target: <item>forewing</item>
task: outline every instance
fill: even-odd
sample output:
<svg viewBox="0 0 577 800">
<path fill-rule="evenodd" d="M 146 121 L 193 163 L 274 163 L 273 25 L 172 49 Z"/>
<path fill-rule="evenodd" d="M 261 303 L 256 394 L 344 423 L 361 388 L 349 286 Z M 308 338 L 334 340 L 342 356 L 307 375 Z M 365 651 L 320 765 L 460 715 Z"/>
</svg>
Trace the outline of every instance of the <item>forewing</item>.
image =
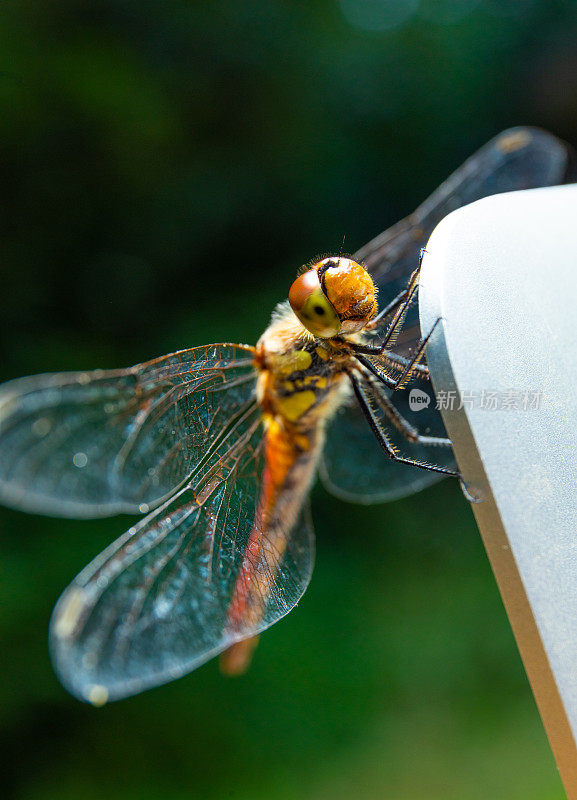
<svg viewBox="0 0 577 800">
<path fill-rule="evenodd" d="M 146 512 L 177 488 L 224 433 L 233 416 L 242 405 L 253 401 L 255 380 L 252 348 L 219 344 L 192 348 L 123 370 L 41 375 L 17 380 L 0 387 L 0 501 L 19 509 L 58 516 L 93 517 L 125 512 Z"/>
<path fill-rule="evenodd" d="M 313 537 L 307 507 L 301 511 L 295 524 L 283 530 L 282 559 L 278 562 L 279 540 L 267 548 L 267 536 L 259 510 L 263 465 L 262 429 L 259 409 L 255 406 L 237 420 L 233 437 L 220 443 L 201 475 L 102 553 L 73 582 L 56 605 L 51 625 L 51 650 L 56 669 L 67 688 L 79 698 L 97 703 L 130 695 L 181 676 L 234 643 L 264 630 L 292 609 L 308 585 L 313 563 Z M 248 537 L 254 543 L 254 530 L 262 537 L 254 576 L 264 597 L 263 615 L 233 627 L 226 623 L 237 577 L 246 558 Z"/>
<path fill-rule="evenodd" d="M 420 250 L 424 247 L 437 224 L 451 211 L 487 196 L 504 192 L 560 184 L 570 178 L 571 153 L 567 145 L 547 132 L 531 128 L 514 128 L 501 133 L 470 158 L 455 172 L 411 215 L 372 240 L 355 254 L 354 258 L 366 266 L 379 288 L 379 301 L 382 308 L 406 287 L 411 274 L 419 264 Z M 390 461 L 379 447 L 359 407 L 354 402 L 342 408 L 330 424 L 320 469 L 325 484 L 330 491 L 345 499 L 367 503 L 391 500 L 413 493 L 438 480 L 438 475 Z M 391 400 L 420 431 L 427 434 L 438 429 L 445 436 L 433 398 L 428 407 L 416 412 L 410 412 L 406 391 L 392 393 Z M 407 315 L 405 326 L 395 346 L 396 352 L 409 356 L 421 338 L 416 302 Z M 415 447 L 400 440 L 398 445 L 413 458 L 437 462 L 447 456 L 437 449 Z M 430 384 L 419 382 L 416 386 L 432 396 Z"/>
<path fill-rule="evenodd" d="M 366 266 L 379 287 L 381 307 L 403 289 L 414 269 L 418 266 L 420 249 L 424 247 L 437 224 L 453 210 L 488 196 L 505 192 L 561 184 L 567 180 L 571 161 L 571 152 L 566 144 L 547 132 L 533 128 L 512 128 L 498 135 L 473 155 L 458 169 L 412 214 L 377 237 L 359 250 L 354 257 Z"/>
</svg>

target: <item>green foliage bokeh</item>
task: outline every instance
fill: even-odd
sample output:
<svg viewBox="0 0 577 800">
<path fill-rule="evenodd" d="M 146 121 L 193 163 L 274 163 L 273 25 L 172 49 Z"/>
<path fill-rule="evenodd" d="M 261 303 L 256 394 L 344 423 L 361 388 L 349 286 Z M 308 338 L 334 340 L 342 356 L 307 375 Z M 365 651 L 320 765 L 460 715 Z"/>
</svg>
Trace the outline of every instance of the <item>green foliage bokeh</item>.
<svg viewBox="0 0 577 800">
<path fill-rule="evenodd" d="M 301 263 L 342 246 L 351 251 L 410 211 L 478 146 L 509 125 L 536 124 L 577 142 L 577 4 L 571 0 L 308 0 L 233 0 L 214 2 L 104 0 L 0 3 L 0 178 L 4 203 L 0 217 L 0 367 L 3 379 L 41 371 L 122 366 L 201 342 L 256 340 Z M 20 800 L 190 798 L 275 800 L 385 797 L 394 800 L 555 800 L 564 794 L 469 507 L 455 485 L 444 483 L 404 502 L 365 508 L 340 503 L 318 486 L 312 496 L 318 543 L 317 565 L 310 589 L 296 611 L 264 636 L 249 675 L 233 682 L 222 678 L 213 662 L 174 684 L 96 711 L 67 696 L 52 673 L 45 644 L 49 615 L 58 594 L 83 565 L 130 524 L 128 518 L 89 522 L 54 520 L 0 509 L 0 632 L 2 647 L 0 693 L 0 794 Z"/>
</svg>

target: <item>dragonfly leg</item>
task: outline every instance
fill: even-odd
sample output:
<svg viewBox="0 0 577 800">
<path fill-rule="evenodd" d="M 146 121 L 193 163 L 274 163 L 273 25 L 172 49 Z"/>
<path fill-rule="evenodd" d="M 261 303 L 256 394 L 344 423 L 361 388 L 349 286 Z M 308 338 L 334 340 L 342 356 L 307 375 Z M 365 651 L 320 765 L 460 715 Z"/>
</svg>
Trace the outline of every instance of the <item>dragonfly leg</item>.
<svg viewBox="0 0 577 800">
<path fill-rule="evenodd" d="M 428 378 L 429 374 L 428 368 L 418 363 L 428 342 L 441 318 L 439 318 L 427 336 L 422 340 L 413 356 L 409 360 L 388 352 L 384 353 L 384 358 L 393 364 L 392 365 L 402 373 L 397 377 L 393 378 L 377 365 L 358 352 L 354 354 L 358 361 L 382 383 L 393 390 L 404 388 L 404 384 L 415 374 Z"/>
<path fill-rule="evenodd" d="M 381 321 L 394 311 L 406 300 L 407 294 L 407 289 L 403 289 L 386 307 L 382 309 L 374 319 L 366 326 L 365 330 L 372 330 L 378 326 Z"/>
<path fill-rule="evenodd" d="M 418 267 L 411 276 L 408 286 L 399 293 L 386 307 L 382 309 L 374 319 L 366 326 L 366 330 L 373 330 L 381 321 L 407 301 L 408 295 L 414 282 L 416 289 L 423 259 L 426 252 L 425 248 L 421 248 Z"/>
<path fill-rule="evenodd" d="M 383 354 L 383 358 L 391 363 L 397 369 L 401 368 L 403 369 L 409 365 L 410 361 L 411 360 L 398 354 L 388 351 Z M 419 363 L 415 363 L 411 372 L 425 378 L 429 378 L 429 371 L 428 366 Z"/>
<path fill-rule="evenodd" d="M 444 437 L 430 436 L 420 434 L 417 428 L 410 424 L 390 401 L 387 397 L 379 393 L 375 392 L 375 397 L 379 406 L 383 412 L 392 423 L 406 439 L 412 443 L 435 446 L 450 447 L 452 446 L 450 439 Z"/>
<path fill-rule="evenodd" d="M 388 438 L 385 429 L 378 419 L 372 406 L 368 395 L 362 381 L 356 375 L 351 372 L 349 375 L 356 398 L 378 442 L 384 451 L 392 460 L 438 473 L 461 478 L 460 473 L 456 470 L 405 457 L 399 455 L 395 448 Z"/>
<path fill-rule="evenodd" d="M 391 305 L 396 306 L 396 311 L 383 339 L 378 345 L 349 343 L 349 345 L 355 354 L 380 355 L 390 346 L 392 346 L 401 330 L 405 320 L 406 314 L 415 296 L 418 286 L 418 281 L 421 265 L 421 261 L 418 267 L 412 274 L 406 289 L 392 301 Z"/>
<path fill-rule="evenodd" d="M 441 317 L 439 317 L 425 338 L 421 340 L 420 344 L 412 357 L 407 363 L 403 372 L 396 382 L 395 389 L 402 388 L 405 383 L 410 379 L 417 366 L 420 359 L 422 357 L 427 344 L 435 330 L 441 319 Z"/>
<path fill-rule="evenodd" d="M 397 381 L 398 380 L 390 376 L 367 358 L 360 354 L 356 354 L 356 358 L 362 366 L 364 366 L 370 373 L 376 377 L 379 382 L 392 389 L 396 387 Z"/>
</svg>

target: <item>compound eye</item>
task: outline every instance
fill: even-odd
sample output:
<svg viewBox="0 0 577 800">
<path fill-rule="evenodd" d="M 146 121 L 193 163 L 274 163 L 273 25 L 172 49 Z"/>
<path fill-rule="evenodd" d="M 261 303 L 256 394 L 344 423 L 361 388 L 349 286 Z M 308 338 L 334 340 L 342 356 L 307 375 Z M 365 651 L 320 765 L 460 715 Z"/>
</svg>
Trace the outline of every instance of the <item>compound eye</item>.
<svg viewBox="0 0 577 800">
<path fill-rule="evenodd" d="M 334 308 L 323 292 L 319 282 L 318 275 L 314 268 L 295 279 L 289 292 L 289 302 L 294 312 L 304 326 L 314 335 L 320 338 L 330 338 L 337 335 L 341 327 L 341 322 Z"/>
</svg>

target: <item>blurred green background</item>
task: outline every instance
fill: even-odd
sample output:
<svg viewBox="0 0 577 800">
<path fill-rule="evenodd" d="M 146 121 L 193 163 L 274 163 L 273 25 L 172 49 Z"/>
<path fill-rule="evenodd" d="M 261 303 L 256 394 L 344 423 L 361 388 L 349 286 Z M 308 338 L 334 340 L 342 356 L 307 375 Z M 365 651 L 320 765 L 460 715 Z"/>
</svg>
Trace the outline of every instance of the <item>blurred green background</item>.
<svg viewBox="0 0 577 800">
<path fill-rule="evenodd" d="M 194 344 L 223 340 L 254 342 L 303 261 L 344 245 L 350 252 L 410 211 L 477 147 L 508 125 L 537 124 L 577 143 L 577 3 L 559 0 L 346 0 L 193 2 L 152 0 L 6 0 L 0 6 L 0 177 L 2 189 L 0 291 L 0 365 L 3 379 L 37 371 L 122 366 Z M 0 510 L 0 745 L 0 796 L 33 800 L 92 798 L 220 798 L 276 800 L 385 797 L 394 800 L 557 800 L 565 796 L 470 509 L 455 483 L 445 482 L 411 500 L 367 508 L 339 503 L 318 486 L 312 495 L 319 550 L 313 582 L 298 609 L 264 636 L 248 676 L 225 680 L 212 662 L 176 683 L 99 710 L 77 703 L 58 685 L 48 660 L 46 634 L 51 607 L 75 573 L 132 522 L 129 518 L 77 523 Z"/>
</svg>

